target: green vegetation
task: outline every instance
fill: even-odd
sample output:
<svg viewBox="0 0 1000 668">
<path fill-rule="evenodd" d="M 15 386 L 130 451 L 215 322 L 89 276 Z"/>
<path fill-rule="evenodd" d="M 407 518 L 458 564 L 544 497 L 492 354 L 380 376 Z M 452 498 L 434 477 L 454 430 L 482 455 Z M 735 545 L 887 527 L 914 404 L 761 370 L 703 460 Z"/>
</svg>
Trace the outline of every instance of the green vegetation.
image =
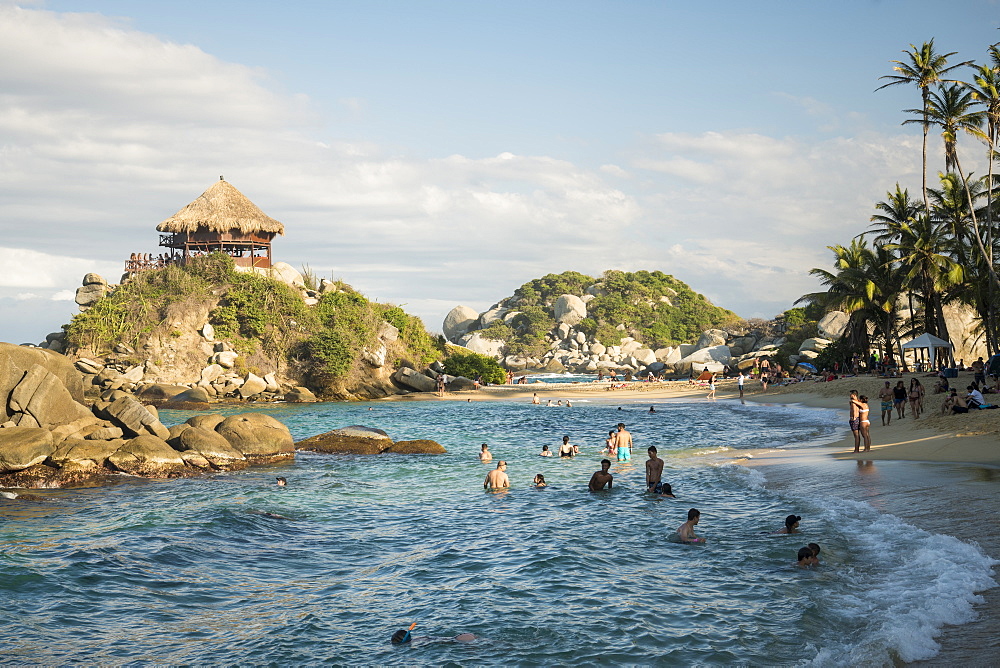
<svg viewBox="0 0 1000 668">
<path fill-rule="evenodd" d="M 506 383 L 506 373 L 495 359 L 471 352 L 469 353 L 454 353 L 444 360 L 444 368 L 448 374 L 456 376 L 463 376 L 474 380 L 481 377 L 482 381 L 488 383 Z"/>
<path fill-rule="evenodd" d="M 996 304 L 1000 289 L 996 266 L 998 236 L 993 165 L 1000 128 L 1000 46 L 987 48 L 987 64 L 949 62 L 954 53 L 937 53 L 933 40 L 905 52 L 906 59 L 894 62 L 894 73 L 881 78 L 889 81 L 883 86 L 904 85 L 915 87 L 920 92 L 921 107 L 904 111 L 912 116 L 902 122 L 923 127 L 923 174 L 919 201 L 897 183 L 884 201 L 876 202 L 870 228 L 846 245 L 828 246 L 834 254 L 834 270 L 812 269 L 826 290 L 805 295 L 799 301 L 828 310 L 840 309 L 851 315 L 843 345 L 831 350 L 828 356 L 861 353 L 877 348 L 889 359 L 902 355 L 901 338 L 928 332 L 948 341 L 949 334 L 942 307 L 951 304 L 963 304 L 974 310 L 989 353 L 997 352 L 1000 342 Z M 988 175 L 974 178 L 964 171 L 956 145 L 962 136 L 974 138 L 987 146 Z M 927 184 L 927 138 L 932 127 L 941 131 L 945 172 L 938 175 L 939 189 Z M 968 84 L 952 78 L 968 79 Z M 964 75 L 958 69 L 969 68 Z"/>
<path fill-rule="evenodd" d="M 248 358 L 261 353 L 273 360 L 282 360 L 310 378 L 315 387 L 323 388 L 344 380 L 360 367 L 364 348 L 377 349 L 384 322 L 398 329 L 398 339 L 385 345 L 392 361 L 420 368 L 444 356 L 443 343 L 429 336 L 420 319 L 409 315 L 395 305 L 373 303 L 342 282 L 337 282 L 338 292 L 325 293 L 314 308 L 307 306 L 296 289 L 278 281 L 252 273 L 237 272 L 231 257 L 218 253 L 191 259 L 184 268 L 175 266 L 138 273 L 88 310 L 74 317 L 66 331 L 70 346 L 88 348 L 99 354 L 108 351 L 119 342 L 138 348 L 144 337 L 159 331 L 175 339 L 183 334 L 167 324 L 168 310 L 175 305 L 200 303 L 202 308 L 215 304 L 207 316 L 218 337 L 227 340 L 239 354 Z M 240 370 L 248 363 L 239 358 Z"/>
<path fill-rule="evenodd" d="M 654 348 L 691 341 L 706 329 L 725 325 L 739 319 L 734 313 L 713 305 L 701 295 L 694 292 L 684 283 L 659 271 L 647 272 L 606 271 L 601 279 L 570 271 L 562 274 L 552 274 L 526 283 L 516 290 L 511 302 L 512 309 L 519 312 L 507 325 L 497 322 L 484 329 L 483 336 L 506 341 L 510 350 L 523 354 L 536 355 L 548 348 L 544 338 L 556 325 L 551 308 L 561 294 L 582 295 L 587 287 L 598 283 L 597 295 L 587 304 L 588 316 L 576 326 L 577 330 L 594 336 L 606 345 L 618 345 L 622 337 L 632 335 Z M 625 325 L 627 332 L 616 329 L 619 324 Z"/>
</svg>

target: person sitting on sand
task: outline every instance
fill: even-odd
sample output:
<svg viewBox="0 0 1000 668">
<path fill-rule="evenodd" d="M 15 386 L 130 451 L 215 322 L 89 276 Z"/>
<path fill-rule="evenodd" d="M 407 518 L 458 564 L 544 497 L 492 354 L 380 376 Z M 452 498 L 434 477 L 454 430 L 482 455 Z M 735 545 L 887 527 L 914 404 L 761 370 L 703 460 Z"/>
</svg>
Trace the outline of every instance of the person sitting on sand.
<svg viewBox="0 0 1000 668">
<path fill-rule="evenodd" d="M 488 444 L 484 443 L 481 446 L 481 451 L 479 454 L 479 458 L 481 462 L 486 463 L 491 462 L 493 458 L 491 453 L 488 448 Z"/>
<path fill-rule="evenodd" d="M 811 551 L 813 556 L 811 565 L 815 566 L 819 566 L 820 564 L 818 557 L 821 550 L 820 546 L 816 543 L 809 543 L 808 546 Z"/>
<path fill-rule="evenodd" d="M 812 550 L 808 546 L 798 549 L 796 566 L 800 568 L 805 568 L 813 565 L 813 560 L 814 558 Z"/>
<path fill-rule="evenodd" d="M 464 643 L 476 641 L 477 637 L 473 634 L 469 633 L 464 633 L 450 637 L 411 636 L 411 632 L 416 626 L 416 621 L 407 629 L 400 629 L 393 633 L 390 639 L 392 644 L 410 644 L 415 645 L 439 642 L 453 642 Z"/>
<path fill-rule="evenodd" d="M 500 460 L 497 465 L 496 469 L 488 473 L 484 481 L 484 489 L 491 490 L 509 488 L 509 479 L 506 473 L 507 464 L 504 460 Z"/>
<path fill-rule="evenodd" d="M 609 473 L 611 462 L 607 459 L 601 460 L 601 470 L 594 473 L 588 484 L 589 491 L 594 492 L 603 490 L 606 486 L 610 491 L 613 483 L 613 475 Z"/>
<path fill-rule="evenodd" d="M 569 436 L 564 436 L 562 444 L 559 449 L 559 453 L 560 457 L 573 457 L 576 453 L 574 446 L 569 443 Z"/>
<path fill-rule="evenodd" d="M 548 445 L 543 445 L 542 450 L 539 454 L 539 456 L 546 457 L 551 457 L 552 455 Z"/>
<path fill-rule="evenodd" d="M 694 527 L 700 522 L 700 511 L 692 507 L 688 512 L 688 520 L 679 527 L 676 533 L 679 540 L 685 543 L 704 543 L 705 539 L 697 536 L 694 532 Z"/>
<path fill-rule="evenodd" d="M 967 387 L 968 393 L 966 397 L 966 402 L 969 409 L 976 409 L 986 404 L 985 399 L 982 394 L 973 384 Z"/>
<path fill-rule="evenodd" d="M 965 398 L 958 395 L 957 390 L 953 388 L 950 393 L 950 396 L 942 403 L 942 415 L 947 414 L 962 414 L 970 412 Z"/>
<path fill-rule="evenodd" d="M 800 533 L 797 531 L 801 517 L 793 514 L 786 517 L 784 522 L 785 526 L 775 533 L 779 534 L 785 534 Z"/>
<path fill-rule="evenodd" d="M 547 487 L 543 474 L 535 474 L 533 481 L 533 485 L 537 488 Z"/>
</svg>

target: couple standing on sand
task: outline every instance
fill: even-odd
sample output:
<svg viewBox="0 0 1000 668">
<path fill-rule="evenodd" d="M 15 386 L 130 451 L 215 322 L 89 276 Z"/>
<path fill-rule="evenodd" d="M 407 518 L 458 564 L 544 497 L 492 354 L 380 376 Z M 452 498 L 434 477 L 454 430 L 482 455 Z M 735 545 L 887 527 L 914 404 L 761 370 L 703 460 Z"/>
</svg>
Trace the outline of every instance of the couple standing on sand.
<svg viewBox="0 0 1000 668">
<path fill-rule="evenodd" d="M 864 439 L 864 452 L 869 451 L 871 446 L 868 396 L 859 396 L 857 390 L 851 390 L 849 402 L 849 425 L 854 437 L 854 452 L 860 452 L 860 446 L 862 438 Z"/>
</svg>

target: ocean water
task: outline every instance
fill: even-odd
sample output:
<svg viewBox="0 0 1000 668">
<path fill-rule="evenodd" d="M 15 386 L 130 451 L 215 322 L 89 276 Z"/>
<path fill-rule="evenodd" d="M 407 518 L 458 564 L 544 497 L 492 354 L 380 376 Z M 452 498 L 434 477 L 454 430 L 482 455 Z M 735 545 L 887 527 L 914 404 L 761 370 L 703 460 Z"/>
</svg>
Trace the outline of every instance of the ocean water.
<svg viewBox="0 0 1000 668">
<path fill-rule="evenodd" d="M 664 402 L 621 404 L 595 400 L 560 409 L 513 402 L 397 402 L 256 406 L 286 423 L 298 439 L 352 423 L 380 427 L 396 438 L 433 438 L 450 450 L 442 456 L 341 456 L 300 453 L 294 463 L 175 481 L 124 480 L 107 488 L 41 492 L 39 500 L 0 501 L 0 662 L 5 664 L 134 663 L 505 665 L 891 665 L 934 658 L 943 628 L 973 621 L 983 592 L 995 586 L 994 562 L 977 544 L 915 527 L 865 499 L 844 498 L 819 484 L 770 483 L 760 471 L 727 462 L 754 449 L 817 447 L 841 433 L 844 421 L 837 412 L 723 402 Z M 594 495 L 585 491 L 607 433 L 619 421 L 626 423 L 637 443 L 632 463 L 614 463 L 615 489 Z M 657 446 L 677 500 L 644 495 L 644 450 Z M 482 441 L 509 463 L 510 491 L 485 493 L 481 482 L 490 468 L 475 458 Z M 473 643 L 428 642 L 393 647 L 389 635 L 416 620 L 415 635 L 442 639 L 467 631 L 480 637 Z M 700 509 L 703 545 L 681 545 L 668 540 L 692 506 Z M 554 449 L 565 433 L 583 452 L 573 460 L 537 457 L 543 443 Z M 794 568 L 796 550 L 810 541 L 822 545 L 820 568 Z M 773 535 L 790 513 L 803 516 L 800 535 Z M 179 423 L 191 413 L 163 411 L 164 423 Z M 535 473 L 545 474 L 549 488 L 530 487 Z M 290 481 L 285 489 L 273 484 L 279 474 Z"/>
</svg>

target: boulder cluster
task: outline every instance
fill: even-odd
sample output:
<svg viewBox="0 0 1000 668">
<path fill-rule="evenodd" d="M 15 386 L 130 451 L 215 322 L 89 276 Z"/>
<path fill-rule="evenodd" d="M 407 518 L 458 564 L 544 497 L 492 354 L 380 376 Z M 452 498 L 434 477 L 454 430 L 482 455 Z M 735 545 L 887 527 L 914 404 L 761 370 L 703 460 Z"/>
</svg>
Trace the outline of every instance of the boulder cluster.
<svg viewBox="0 0 1000 668">
<path fill-rule="evenodd" d="M 451 376 L 445 373 L 445 369 L 442 363 L 438 361 L 433 363 L 421 372 L 409 367 L 400 367 L 392 376 L 392 380 L 399 385 L 409 390 L 420 392 L 434 392 L 437 388 L 438 379 L 443 379 L 447 391 L 460 391 L 477 389 L 478 385 L 474 380 L 461 376 Z"/>
<path fill-rule="evenodd" d="M 366 455 L 389 453 L 400 454 L 443 454 L 447 452 L 445 448 L 435 441 L 426 439 L 394 441 L 386 432 L 380 429 L 358 425 L 338 429 L 311 437 L 295 444 L 295 449 L 323 453 Z"/>
<path fill-rule="evenodd" d="M 212 470 L 231 470 L 294 456 L 293 440 L 286 426 L 264 414 L 250 413 L 231 416 L 205 415 L 168 429 L 160 422 L 156 409 L 121 391 L 86 406 L 81 375 L 66 357 L 47 351 L 0 343 L 0 396 L 9 397 L 0 408 L 0 478 L 6 486 L 42 487 L 57 486 L 88 481 L 105 474 L 122 473 L 154 477 L 174 477 Z"/>
<path fill-rule="evenodd" d="M 501 302 L 481 314 L 465 306 L 456 306 L 446 317 L 443 324 L 444 335 L 452 343 L 498 360 L 507 370 L 549 372 L 647 374 L 684 376 L 702 371 L 721 372 L 727 368 L 750 369 L 758 358 L 774 356 L 787 339 L 758 330 L 735 334 L 719 329 L 703 331 L 696 343 L 654 348 L 631 336 L 625 324 L 618 324 L 616 328 L 623 335 L 610 346 L 576 327 L 587 317 L 587 303 L 602 294 L 603 286 L 597 284 L 588 288 L 583 296 L 563 294 L 553 303 L 553 314 L 557 324 L 545 337 L 549 349 L 540 356 L 508 354 L 506 341 L 487 339 L 481 331 L 499 319 L 511 326 L 519 312 Z M 804 342 L 792 362 L 813 360 L 825 346 L 841 336 L 847 323 L 847 316 L 839 311 L 825 316 L 818 327 L 825 338 L 812 338 Z"/>
</svg>

